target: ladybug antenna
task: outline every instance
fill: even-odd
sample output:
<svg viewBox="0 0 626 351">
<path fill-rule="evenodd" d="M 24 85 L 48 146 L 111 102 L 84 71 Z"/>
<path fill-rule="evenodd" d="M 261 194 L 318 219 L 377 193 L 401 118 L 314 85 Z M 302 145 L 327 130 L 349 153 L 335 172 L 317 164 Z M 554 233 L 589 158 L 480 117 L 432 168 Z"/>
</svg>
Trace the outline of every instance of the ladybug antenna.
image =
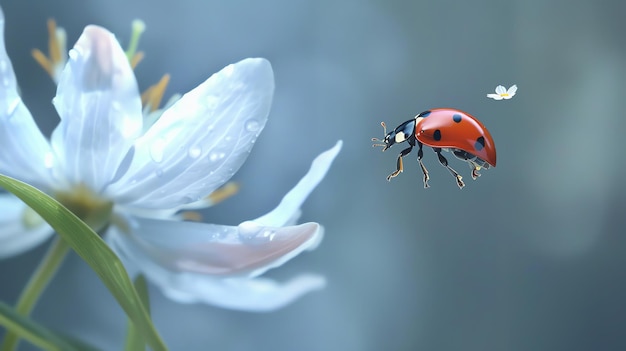
<svg viewBox="0 0 626 351">
<path fill-rule="evenodd" d="M 383 147 L 383 151 L 390 147 L 389 146 L 385 141 L 384 139 L 374 138 L 371 139 L 371 140 L 376 143 L 371 146 L 374 147 L 379 147 L 377 146 Z M 383 127 L 383 135 L 387 135 L 385 122 L 381 122 L 381 126 Z"/>
</svg>

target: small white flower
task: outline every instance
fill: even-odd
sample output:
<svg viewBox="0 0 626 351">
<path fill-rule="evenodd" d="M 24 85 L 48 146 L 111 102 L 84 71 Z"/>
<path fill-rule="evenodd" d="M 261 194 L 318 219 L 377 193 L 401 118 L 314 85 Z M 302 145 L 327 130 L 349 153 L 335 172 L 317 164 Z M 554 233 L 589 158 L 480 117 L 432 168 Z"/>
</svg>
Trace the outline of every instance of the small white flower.
<svg viewBox="0 0 626 351">
<path fill-rule="evenodd" d="M 244 162 L 267 120 L 274 90 L 273 72 L 269 61 L 260 58 L 246 59 L 226 67 L 180 98 L 145 130 L 141 99 L 131 65 L 113 34 L 100 27 L 88 25 L 70 53 L 67 64 L 58 78 L 57 94 L 53 101 L 61 121 L 48 140 L 40 131 L 18 93 L 15 75 L 4 45 L 4 16 L 0 11 L 0 172 L 33 185 L 54 197 L 76 213 L 97 231 L 106 229 L 107 240 L 132 269 L 137 269 L 171 298 L 183 302 L 202 302 L 235 309 L 264 311 L 281 307 L 305 293 L 324 286 L 324 278 L 316 275 L 302 275 L 284 284 L 258 276 L 304 251 L 315 248 L 323 236 L 323 228 L 317 223 L 296 224 L 302 203 L 323 178 L 341 148 L 341 142 L 315 159 L 308 173 L 283 199 L 276 209 L 262 217 L 233 226 L 178 221 L 176 213 L 181 210 L 211 206 L 206 197 L 228 181 Z M 0 257 L 14 255 L 34 247 L 52 235 L 52 230 L 12 195 L 3 193 L 0 197 Z"/>
<path fill-rule="evenodd" d="M 496 100 L 510 99 L 515 95 L 517 90 L 517 86 L 516 85 L 512 85 L 508 90 L 503 86 L 502 85 L 498 85 L 495 90 L 496 94 L 487 94 L 487 97 Z"/>
</svg>

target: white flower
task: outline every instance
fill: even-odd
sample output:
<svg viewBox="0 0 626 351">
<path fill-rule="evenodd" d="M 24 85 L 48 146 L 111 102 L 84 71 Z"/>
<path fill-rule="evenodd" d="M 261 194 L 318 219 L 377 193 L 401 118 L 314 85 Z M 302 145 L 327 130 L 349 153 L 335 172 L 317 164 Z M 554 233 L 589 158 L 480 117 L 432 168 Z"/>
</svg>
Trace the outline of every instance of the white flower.
<svg viewBox="0 0 626 351">
<path fill-rule="evenodd" d="M 267 270 L 280 265 L 305 250 L 313 249 L 322 238 L 323 228 L 317 223 L 296 224 L 303 201 L 323 178 L 341 147 L 341 142 L 317 157 L 308 173 L 284 198 L 277 208 L 266 215 L 238 226 L 227 226 L 177 221 L 175 215 L 179 210 L 207 207 L 211 202 L 205 197 L 225 183 L 243 163 L 266 122 L 274 90 L 273 72 L 269 62 L 261 58 L 246 59 L 226 67 L 186 94 L 170 107 L 144 132 L 141 100 L 134 75 L 126 56 L 113 35 L 101 27 L 88 25 L 70 53 L 68 63 L 60 75 L 54 105 L 61 119 L 49 140 L 41 133 L 19 96 L 14 72 L 4 46 L 4 15 L 0 12 L 0 172 L 31 184 L 53 196 L 98 231 L 107 228 L 107 240 L 131 268 L 136 268 L 172 298 L 182 302 L 202 302 L 235 309 L 264 311 L 281 307 L 307 292 L 324 286 L 324 278 L 314 275 L 303 275 L 283 284 L 257 277 Z M 11 194 L 0 194 L 0 256 L 14 255 L 38 245 L 52 234 L 52 230 Z"/>
<path fill-rule="evenodd" d="M 515 95 L 517 90 L 517 86 L 516 85 L 512 85 L 508 90 L 503 86 L 502 85 L 498 85 L 495 90 L 496 94 L 487 94 L 487 97 L 496 100 L 510 99 Z"/>
</svg>

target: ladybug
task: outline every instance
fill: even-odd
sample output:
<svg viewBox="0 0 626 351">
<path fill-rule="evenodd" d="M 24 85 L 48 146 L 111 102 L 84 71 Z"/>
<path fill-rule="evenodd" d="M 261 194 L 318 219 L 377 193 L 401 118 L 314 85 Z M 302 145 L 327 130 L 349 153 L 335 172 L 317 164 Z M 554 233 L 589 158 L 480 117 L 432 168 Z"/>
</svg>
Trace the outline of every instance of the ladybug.
<svg viewBox="0 0 626 351">
<path fill-rule="evenodd" d="M 468 113 L 457 109 L 447 108 L 438 108 L 425 111 L 411 119 L 401 124 L 392 131 L 387 134 L 385 122 L 381 122 L 385 135 L 384 139 L 372 138 L 373 146 L 382 146 L 384 152 L 396 143 L 408 142 L 409 146 L 400 152 L 397 161 L 397 169 L 387 177 L 388 181 L 400 174 L 403 170 L 402 158 L 411 152 L 417 143 L 418 151 L 417 157 L 423 174 L 424 187 L 428 188 L 429 174 L 422 161 L 423 155 L 422 146 L 426 145 L 431 147 L 437 155 L 442 166 L 446 167 L 455 178 L 458 186 L 462 189 L 465 185 L 459 173 L 449 166 L 447 159 L 441 154 L 442 150 L 452 152 L 454 156 L 468 163 L 472 170 L 471 175 L 474 180 L 481 175 L 478 171 L 482 168 L 496 167 L 496 153 L 495 144 L 489 132 L 480 121 Z"/>
</svg>

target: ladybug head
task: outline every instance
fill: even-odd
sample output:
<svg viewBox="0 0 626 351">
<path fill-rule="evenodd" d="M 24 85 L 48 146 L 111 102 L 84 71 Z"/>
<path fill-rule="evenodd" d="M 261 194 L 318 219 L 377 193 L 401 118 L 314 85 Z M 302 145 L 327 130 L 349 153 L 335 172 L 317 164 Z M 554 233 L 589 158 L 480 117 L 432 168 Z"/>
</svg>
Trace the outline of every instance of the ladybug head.
<svg viewBox="0 0 626 351">
<path fill-rule="evenodd" d="M 383 122 L 381 122 L 382 128 L 383 126 L 385 136 L 384 139 L 372 138 L 372 141 L 378 142 L 372 145 L 374 147 L 379 146 L 383 147 L 382 151 L 386 151 L 388 149 L 394 144 L 403 142 L 415 137 L 415 119 L 412 119 L 403 123 L 397 127 L 391 132 L 387 133 L 386 128 L 386 124 Z"/>
</svg>

